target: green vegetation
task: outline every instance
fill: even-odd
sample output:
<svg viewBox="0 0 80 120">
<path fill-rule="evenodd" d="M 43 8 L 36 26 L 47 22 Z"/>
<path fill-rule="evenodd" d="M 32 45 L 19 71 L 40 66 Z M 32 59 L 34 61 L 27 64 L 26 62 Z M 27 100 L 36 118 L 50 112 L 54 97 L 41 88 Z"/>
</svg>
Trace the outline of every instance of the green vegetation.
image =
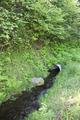
<svg viewBox="0 0 80 120">
<path fill-rule="evenodd" d="M 57 58 L 61 63 L 62 61 L 62 71 L 59 76 L 58 76 L 54 85 L 52 89 L 49 90 L 47 94 L 43 97 L 42 97 L 40 101 L 42 106 L 39 110 L 39 111 L 34 112 L 32 115 L 30 115 L 28 119 L 25 120 L 29 120 L 60 120 L 79 120 L 80 118 L 80 66 L 79 61 L 80 63 L 80 58 L 79 54 L 80 52 L 80 48 L 68 48 L 68 50 L 65 49 L 64 52 L 62 49 L 58 49 L 61 50 L 57 56 Z"/>
<path fill-rule="evenodd" d="M 80 60 L 80 10 L 79 1 L 77 4 L 76 0 L 3 0 L 1 1 L 0 2 L 0 103 L 7 100 L 8 98 L 13 99 L 15 99 L 15 95 L 17 95 L 22 92 L 21 91 L 29 89 L 29 91 L 32 87 L 31 78 L 34 77 L 46 77 L 48 73 L 47 72 L 48 68 L 50 68 L 53 64 L 60 63 L 62 66 L 62 70 L 58 77 L 57 77 L 56 81 L 54 85 L 48 92 L 46 95 L 40 98 L 41 108 L 37 111 L 33 112 L 27 119 L 25 116 L 25 120 L 79 120 L 80 118 L 80 64 L 79 66 Z"/>
<path fill-rule="evenodd" d="M 80 64 L 79 66 L 80 58 L 80 52 L 79 43 L 76 43 L 76 42 L 72 45 L 67 43 L 61 44 L 53 43 L 47 46 L 42 48 L 42 49 L 37 51 L 33 49 L 28 50 L 15 53 L 16 52 L 11 52 L 11 54 L 7 52 L 3 53 L 1 53 L 1 58 L 0 56 L 1 61 L 1 65 L 0 87 L 1 87 L 0 92 L 0 102 L 1 102 L 10 97 L 12 98 L 10 99 L 14 99 L 13 95 L 14 95 L 21 92 L 23 90 L 29 89 L 32 87 L 31 78 L 35 76 L 39 76 L 44 77 L 47 75 L 47 70 L 52 64 L 56 63 L 60 63 L 62 66 L 62 71 L 57 78 L 53 88 L 51 88 L 45 96 L 40 99 L 41 104 L 41 108 L 37 111 L 33 113 L 28 117 L 30 118 L 24 118 L 27 120 L 43 120 L 41 119 L 48 120 L 52 120 L 58 119 L 59 116 L 61 119 L 62 120 L 72 120 L 79 119 L 80 111 Z"/>
<path fill-rule="evenodd" d="M 19 0 L 21 1 L 15 0 L 4 0 L 0 1 L 0 49 L 2 50 L 8 48 L 13 48 L 15 49 L 23 47 L 28 47 L 36 41 L 39 41 L 43 43 L 45 41 L 65 40 L 78 39 L 80 38 L 80 29 L 79 31 L 80 23 L 80 9 L 75 1 L 76 0 L 49 0 L 51 1 L 47 0 Z"/>
</svg>

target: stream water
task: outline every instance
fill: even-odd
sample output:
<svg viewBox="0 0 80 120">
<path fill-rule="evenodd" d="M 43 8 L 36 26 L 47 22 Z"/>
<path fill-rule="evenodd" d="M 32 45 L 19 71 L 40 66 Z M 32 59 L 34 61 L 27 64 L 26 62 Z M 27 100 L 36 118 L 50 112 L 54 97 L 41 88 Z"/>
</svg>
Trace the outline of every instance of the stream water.
<svg viewBox="0 0 80 120">
<path fill-rule="evenodd" d="M 55 66 L 54 69 L 53 69 L 49 71 L 49 75 L 45 78 L 43 79 L 45 80 L 44 85 L 40 86 L 33 87 L 31 90 L 32 91 L 24 91 L 20 94 L 22 95 L 17 96 L 16 100 L 12 100 L 8 99 L 7 101 L 2 103 L 0 106 L 0 120 L 24 120 L 25 115 L 27 118 L 28 114 L 29 114 L 36 110 L 38 110 L 40 107 L 40 105 L 38 101 L 40 96 L 45 94 L 46 93 L 48 89 L 52 87 L 55 80 L 56 75 L 58 74 L 60 70 L 58 66 Z"/>
</svg>

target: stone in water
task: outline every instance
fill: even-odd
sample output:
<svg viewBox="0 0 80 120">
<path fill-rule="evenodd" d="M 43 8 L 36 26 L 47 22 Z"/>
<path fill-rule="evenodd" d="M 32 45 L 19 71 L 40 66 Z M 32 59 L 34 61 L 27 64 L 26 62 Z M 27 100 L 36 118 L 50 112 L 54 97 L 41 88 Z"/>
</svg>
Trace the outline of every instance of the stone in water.
<svg viewBox="0 0 80 120">
<path fill-rule="evenodd" d="M 36 86 L 40 86 L 44 85 L 44 79 L 40 77 L 38 78 L 34 77 L 33 79 L 32 77 L 32 83 Z"/>
</svg>

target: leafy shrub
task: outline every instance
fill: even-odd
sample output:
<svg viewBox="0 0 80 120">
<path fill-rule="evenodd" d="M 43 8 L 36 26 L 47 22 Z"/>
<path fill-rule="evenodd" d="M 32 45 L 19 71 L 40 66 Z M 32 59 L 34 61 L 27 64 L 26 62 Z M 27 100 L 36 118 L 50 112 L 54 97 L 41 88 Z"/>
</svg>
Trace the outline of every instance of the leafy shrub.
<svg viewBox="0 0 80 120">
<path fill-rule="evenodd" d="M 28 0 L 24 0 L 18 1 L 12 0 L 6 1 L 4 0 L 0 2 L 0 42 L 0 48 L 12 47 L 15 48 L 23 46 L 27 46 L 34 42 L 35 41 L 40 41 L 42 42 L 46 40 L 58 40 L 56 39 L 62 40 L 68 38 L 73 38 L 77 37 L 78 40 L 80 35 L 79 30 L 80 23 L 79 22 L 80 16 L 79 7 L 77 7 L 73 0 L 64 0 L 64 2 L 61 0 L 56 0 L 55 2 L 52 0 L 51 1 L 45 0 L 46 1 L 40 0 L 32 0 L 34 1 Z"/>
</svg>

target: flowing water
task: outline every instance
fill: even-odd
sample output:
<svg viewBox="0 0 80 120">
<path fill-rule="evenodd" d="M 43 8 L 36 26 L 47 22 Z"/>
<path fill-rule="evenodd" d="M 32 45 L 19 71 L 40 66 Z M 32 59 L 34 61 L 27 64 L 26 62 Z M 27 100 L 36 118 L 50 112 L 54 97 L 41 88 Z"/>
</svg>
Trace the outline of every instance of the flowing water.
<svg viewBox="0 0 80 120">
<path fill-rule="evenodd" d="M 40 86 L 33 87 L 31 90 L 32 91 L 23 91 L 20 96 L 19 94 L 16 99 L 17 100 L 12 100 L 8 99 L 7 101 L 2 103 L 0 106 L 0 120 L 23 120 L 26 115 L 27 118 L 28 114 L 29 114 L 36 110 L 38 110 L 40 107 L 40 105 L 38 101 L 40 96 L 44 95 L 47 91 L 48 89 L 52 87 L 55 80 L 55 76 L 59 73 L 59 69 L 58 71 L 51 71 L 47 77 L 43 79 L 45 80 L 45 81 L 44 85 Z"/>
</svg>

